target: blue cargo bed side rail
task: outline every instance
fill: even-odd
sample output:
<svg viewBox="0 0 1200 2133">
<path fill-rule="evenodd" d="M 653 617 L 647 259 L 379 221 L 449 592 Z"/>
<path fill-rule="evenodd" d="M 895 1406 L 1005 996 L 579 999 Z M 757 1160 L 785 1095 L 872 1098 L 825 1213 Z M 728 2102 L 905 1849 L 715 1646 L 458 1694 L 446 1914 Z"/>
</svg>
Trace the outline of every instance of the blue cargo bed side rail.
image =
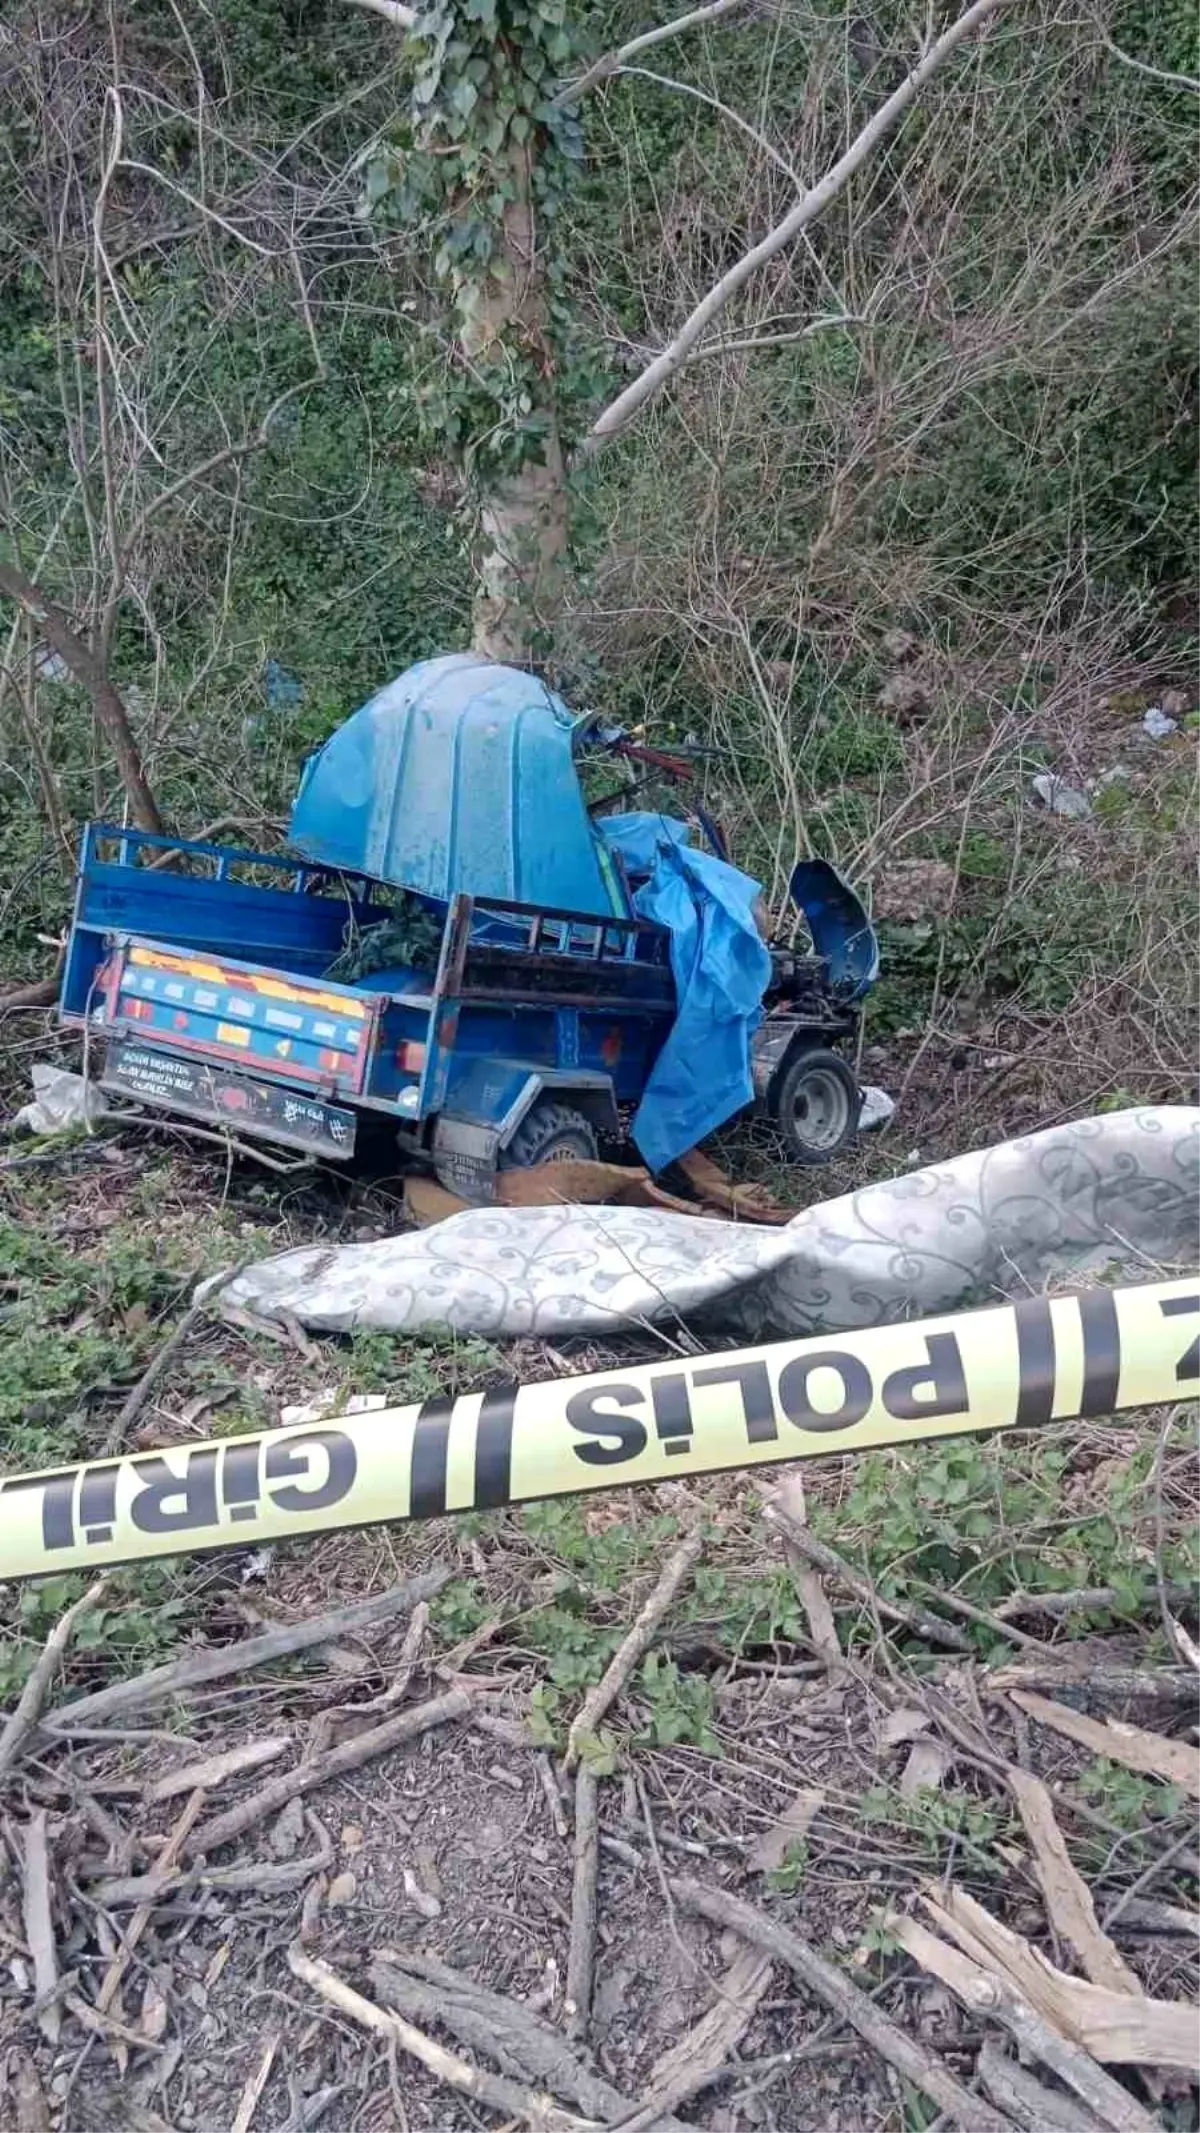
<svg viewBox="0 0 1200 2133">
<path fill-rule="evenodd" d="M 293 857 L 176 838 L 94 822 L 84 831 L 72 927 L 61 995 L 62 1018 L 76 1022 L 86 1017 L 93 985 L 112 937 L 133 936 L 209 953 L 228 953 L 245 962 L 260 962 L 299 976 L 320 977 L 340 950 L 349 919 L 361 928 L 387 918 L 389 906 L 375 902 L 375 887 L 369 881 Z"/>
</svg>

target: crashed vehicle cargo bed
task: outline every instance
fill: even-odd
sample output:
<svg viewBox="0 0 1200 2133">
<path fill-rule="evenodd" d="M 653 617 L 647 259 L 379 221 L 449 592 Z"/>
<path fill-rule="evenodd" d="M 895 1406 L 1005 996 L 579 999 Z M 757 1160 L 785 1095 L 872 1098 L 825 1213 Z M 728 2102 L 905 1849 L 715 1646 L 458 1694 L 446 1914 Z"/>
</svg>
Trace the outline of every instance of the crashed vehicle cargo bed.
<svg viewBox="0 0 1200 2133">
<path fill-rule="evenodd" d="M 343 953 L 347 930 L 360 939 L 387 923 L 392 907 L 379 885 L 294 859 L 92 824 L 85 834 L 75 917 L 62 995 L 62 1018 L 108 1043 L 101 1085 L 149 1104 L 216 1121 L 242 1133 L 344 1159 L 354 1152 L 358 1120 L 368 1113 L 414 1130 L 429 1120 L 437 1169 L 476 1196 L 534 1104 L 559 1092 L 599 1131 L 616 1130 L 619 1104 L 634 1101 L 675 1014 L 667 934 L 640 920 L 584 916 L 456 895 L 447 906 L 427 905 L 441 941 L 431 967 L 394 965 L 347 984 L 324 975 Z"/>
</svg>

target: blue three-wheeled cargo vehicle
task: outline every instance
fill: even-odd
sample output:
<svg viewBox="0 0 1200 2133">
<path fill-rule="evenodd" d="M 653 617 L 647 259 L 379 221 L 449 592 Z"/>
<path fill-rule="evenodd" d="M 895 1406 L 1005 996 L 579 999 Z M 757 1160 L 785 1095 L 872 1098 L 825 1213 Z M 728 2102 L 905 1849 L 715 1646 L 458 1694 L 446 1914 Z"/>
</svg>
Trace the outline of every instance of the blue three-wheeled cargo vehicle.
<svg viewBox="0 0 1200 2133">
<path fill-rule="evenodd" d="M 823 1163 L 848 1145 L 856 1133 L 861 1094 L 843 1051 L 877 971 L 877 943 L 860 901 L 828 863 L 798 864 L 790 888 L 812 938 L 807 952 L 769 947 L 759 887 L 727 862 L 717 829 L 697 810 L 710 850 L 693 843 L 693 825 L 669 814 L 588 811 L 576 765 L 586 747 L 637 748 L 578 719 L 537 677 L 464 654 L 416 665 L 348 720 L 306 765 L 283 854 L 236 850 L 98 823 L 86 830 L 62 995 L 63 1020 L 86 1030 L 103 1087 L 141 1104 L 224 1125 L 236 1134 L 342 1162 L 381 1124 L 455 1192 L 477 1203 L 493 1197 L 497 1169 L 594 1154 L 628 1114 L 640 1156 L 657 1173 L 747 1106 L 770 1117 L 796 1160 Z"/>
</svg>

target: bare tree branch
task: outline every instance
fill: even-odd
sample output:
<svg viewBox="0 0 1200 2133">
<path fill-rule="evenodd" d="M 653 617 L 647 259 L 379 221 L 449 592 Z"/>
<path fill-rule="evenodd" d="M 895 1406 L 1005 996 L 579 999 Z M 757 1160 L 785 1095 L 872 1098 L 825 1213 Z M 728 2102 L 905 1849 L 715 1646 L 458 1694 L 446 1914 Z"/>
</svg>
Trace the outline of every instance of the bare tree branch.
<svg viewBox="0 0 1200 2133">
<path fill-rule="evenodd" d="M 784 249 L 833 202 L 903 115 L 938 69 L 989 15 L 1005 4 L 1005 0 L 975 0 L 962 16 L 928 46 L 921 59 L 869 121 L 826 174 L 761 242 L 746 252 L 697 304 L 667 347 L 601 412 L 582 443 L 582 456 L 589 457 L 622 432 L 646 404 L 681 369 L 710 323 L 760 268 Z"/>
<path fill-rule="evenodd" d="M 646 79 L 656 84 L 692 97 L 716 111 L 751 140 L 760 150 L 799 190 L 802 183 L 799 174 L 783 155 L 754 127 L 729 105 L 695 85 L 642 67 L 623 66 L 617 71 L 624 76 Z"/>
<path fill-rule="evenodd" d="M 1130 55 L 1107 36 L 1102 35 L 1101 41 L 1105 49 L 1126 66 L 1146 76 L 1169 86 L 1182 89 L 1200 97 L 1200 79 L 1163 69 Z"/>
<path fill-rule="evenodd" d="M 0 559 L 0 591 L 16 602 L 37 624 L 42 635 L 69 668 L 76 681 L 88 691 L 97 720 L 112 743 L 119 773 L 137 826 L 161 834 L 165 826 L 144 771 L 126 708 L 103 663 L 73 628 L 66 614 L 15 566 Z"/>
<path fill-rule="evenodd" d="M 561 90 L 552 101 L 552 109 L 574 103 L 596 84 L 618 72 L 640 53 L 696 27 L 715 21 L 745 5 L 747 0 L 709 0 L 709 4 L 700 6 L 669 22 L 641 34 L 595 61 L 578 79 Z M 355 0 L 355 4 L 378 6 L 381 12 L 390 8 L 391 0 Z"/>
<path fill-rule="evenodd" d="M 126 543 L 127 552 L 132 553 L 153 518 L 178 496 L 224 465 L 238 461 L 264 448 L 268 442 L 271 426 L 279 412 L 289 401 L 323 381 L 324 366 L 319 373 L 292 386 L 278 395 L 253 433 L 219 449 L 180 475 L 150 499 L 133 524 Z"/>
</svg>

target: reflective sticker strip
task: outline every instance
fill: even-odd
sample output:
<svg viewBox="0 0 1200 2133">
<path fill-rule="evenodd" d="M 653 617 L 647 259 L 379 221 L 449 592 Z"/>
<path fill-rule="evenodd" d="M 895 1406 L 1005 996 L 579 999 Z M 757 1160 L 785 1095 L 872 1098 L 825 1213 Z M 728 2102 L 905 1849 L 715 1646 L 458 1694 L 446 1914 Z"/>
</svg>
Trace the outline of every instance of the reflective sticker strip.
<svg viewBox="0 0 1200 2133">
<path fill-rule="evenodd" d="M 335 1013 L 352 1020 L 366 1021 L 372 1013 L 372 1003 L 355 998 L 352 992 L 331 992 L 264 972 L 232 967 L 211 959 L 133 945 L 128 952 L 128 961 L 143 968 L 158 969 L 234 987 L 270 998 L 289 1001 L 306 1007 Z"/>
<path fill-rule="evenodd" d="M 252 1039 L 252 1032 L 246 1027 L 223 1022 L 217 1024 L 216 1035 L 217 1041 L 231 1046 L 245 1048 L 250 1046 Z"/>
<path fill-rule="evenodd" d="M 1045 1298 L 959 1315 L 606 1372 L 347 1416 L 320 1428 L 301 1425 L 0 1480 L 0 1579 L 12 1579 L 571 1494 L 985 1431 L 1044 1427 L 1061 1416 L 1110 1411 L 1170 1403 L 1200 1387 L 1200 1276 L 1187 1280 Z"/>
</svg>

